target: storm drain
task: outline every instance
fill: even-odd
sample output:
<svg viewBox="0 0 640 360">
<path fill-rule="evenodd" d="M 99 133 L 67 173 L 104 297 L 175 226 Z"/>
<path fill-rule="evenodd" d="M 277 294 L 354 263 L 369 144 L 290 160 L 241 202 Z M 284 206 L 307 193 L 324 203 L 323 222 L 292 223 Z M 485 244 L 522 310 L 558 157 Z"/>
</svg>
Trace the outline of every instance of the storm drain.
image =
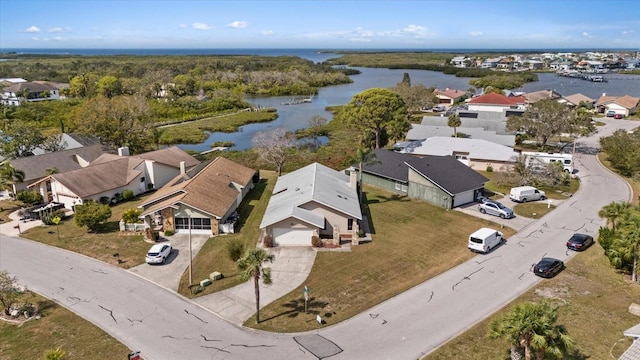
<svg viewBox="0 0 640 360">
<path fill-rule="evenodd" d="M 310 334 L 312 335 L 295 336 L 294 339 L 297 343 L 315 356 L 319 359 L 327 358 L 335 355 L 343 351 L 342 349 L 333 342 L 319 335 L 315 334 Z"/>
</svg>

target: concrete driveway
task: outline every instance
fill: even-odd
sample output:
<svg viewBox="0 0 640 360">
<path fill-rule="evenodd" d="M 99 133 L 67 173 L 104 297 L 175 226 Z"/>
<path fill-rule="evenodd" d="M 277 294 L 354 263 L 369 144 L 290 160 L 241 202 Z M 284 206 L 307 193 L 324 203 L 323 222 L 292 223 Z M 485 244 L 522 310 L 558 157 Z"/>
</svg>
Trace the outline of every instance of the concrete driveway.
<svg viewBox="0 0 640 360">
<path fill-rule="evenodd" d="M 292 291 L 303 283 L 307 278 L 315 260 L 316 252 L 312 247 L 284 247 L 268 249 L 269 253 L 275 256 L 273 263 L 266 265 L 271 269 L 272 285 L 260 284 L 260 307 L 263 307 Z M 255 313 L 255 295 L 253 281 L 247 282 L 225 290 L 193 299 L 197 303 L 214 312 L 223 318 L 235 324 L 240 325 Z"/>
<path fill-rule="evenodd" d="M 508 227 L 513 229 L 517 232 L 520 231 L 536 221 L 535 219 L 515 215 L 515 217 L 510 219 L 503 219 L 497 216 L 479 213 L 478 203 L 474 202 L 472 203 L 466 204 L 460 207 L 455 208 L 456 211 L 460 211 L 470 215 L 491 221 L 498 224 L 502 227 Z M 516 204 L 511 201 L 507 195 L 505 197 L 495 200 L 512 209 Z M 560 202 L 554 199 L 553 205 L 558 206 Z"/>
<path fill-rule="evenodd" d="M 150 265 L 145 263 L 129 269 L 129 271 L 170 290 L 177 291 L 179 286 L 180 278 L 189 265 L 189 234 L 178 233 L 171 236 L 162 241 L 170 242 L 173 248 L 171 255 L 164 264 Z M 192 234 L 191 238 L 192 255 L 195 259 L 196 255 L 210 236 L 202 234 Z M 153 245 L 154 244 L 149 244 L 149 248 Z"/>
</svg>

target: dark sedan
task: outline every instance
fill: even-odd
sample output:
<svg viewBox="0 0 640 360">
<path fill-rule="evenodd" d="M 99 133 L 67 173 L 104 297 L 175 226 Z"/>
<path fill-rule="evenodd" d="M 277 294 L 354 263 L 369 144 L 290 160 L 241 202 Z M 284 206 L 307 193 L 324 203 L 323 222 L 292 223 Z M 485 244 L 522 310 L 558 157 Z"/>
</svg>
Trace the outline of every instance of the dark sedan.
<svg viewBox="0 0 640 360">
<path fill-rule="evenodd" d="M 589 235 L 576 233 L 568 240 L 566 244 L 567 248 L 573 250 L 578 251 L 582 251 L 594 244 L 594 240 L 593 237 Z"/>
<path fill-rule="evenodd" d="M 564 269 L 564 265 L 563 261 L 553 258 L 544 257 L 536 264 L 534 266 L 533 270 L 535 275 L 546 278 L 550 278 L 554 276 Z"/>
</svg>

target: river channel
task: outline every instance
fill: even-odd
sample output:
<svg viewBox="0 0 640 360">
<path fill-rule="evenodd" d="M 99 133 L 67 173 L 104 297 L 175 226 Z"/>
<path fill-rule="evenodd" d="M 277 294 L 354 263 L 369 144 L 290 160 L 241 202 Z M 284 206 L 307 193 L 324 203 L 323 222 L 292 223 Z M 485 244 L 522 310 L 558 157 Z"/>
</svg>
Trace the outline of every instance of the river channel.
<svg viewBox="0 0 640 360">
<path fill-rule="evenodd" d="M 283 105 L 292 97 L 248 97 L 247 101 L 257 106 L 277 108 L 278 118 L 272 122 L 253 124 L 242 126 L 238 132 L 232 133 L 212 132 L 202 144 L 177 144 L 181 149 L 201 152 L 211 150 L 211 144 L 220 141 L 231 141 L 236 145 L 230 150 L 244 150 L 251 147 L 251 139 L 259 132 L 282 128 L 292 131 L 308 127 L 308 122 L 315 114 L 330 120 L 332 114 L 324 110 L 328 106 L 342 105 L 349 102 L 354 95 L 370 88 L 390 88 L 402 81 L 404 73 L 409 73 L 412 84 L 422 84 L 426 87 L 448 88 L 466 90 L 470 88 L 469 82 L 471 78 L 460 78 L 438 72 L 421 70 L 395 70 L 376 68 L 358 68 L 362 74 L 352 76 L 353 83 L 321 88 L 313 98 L 311 103 L 305 103 L 294 105 Z M 554 90 L 564 96 L 580 93 L 597 100 L 604 92 L 608 95 L 619 96 L 628 95 L 640 98 L 640 76 L 634 75 L 604 74 L 608 82 L 595 83 L 585 80 L 560 77 L 552 73 L 540 73 L 538 82 L 525 84 L 522 88 L 514 90 L 529 92 L 548 89 Z"/>
</svg>

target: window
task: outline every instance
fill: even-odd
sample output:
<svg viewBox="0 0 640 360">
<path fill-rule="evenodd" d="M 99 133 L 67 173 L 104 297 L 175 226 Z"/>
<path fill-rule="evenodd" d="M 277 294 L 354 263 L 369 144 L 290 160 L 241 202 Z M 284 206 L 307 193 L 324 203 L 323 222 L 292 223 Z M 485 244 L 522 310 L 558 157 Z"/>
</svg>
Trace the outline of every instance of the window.
<svg viewBox="0 0 640 360">
<path fill-rule="evenodd" d="M 347 230 L 353 230 L 353 219 L 349 218 L 351 219 L 348 219 Z"/>
<path fill-rule="evenodd" d="M 395 185 L 395 189 L 402 192 L 407 192 L 407 185 L 399 181 L 396 181 Z"/>
</svg>

